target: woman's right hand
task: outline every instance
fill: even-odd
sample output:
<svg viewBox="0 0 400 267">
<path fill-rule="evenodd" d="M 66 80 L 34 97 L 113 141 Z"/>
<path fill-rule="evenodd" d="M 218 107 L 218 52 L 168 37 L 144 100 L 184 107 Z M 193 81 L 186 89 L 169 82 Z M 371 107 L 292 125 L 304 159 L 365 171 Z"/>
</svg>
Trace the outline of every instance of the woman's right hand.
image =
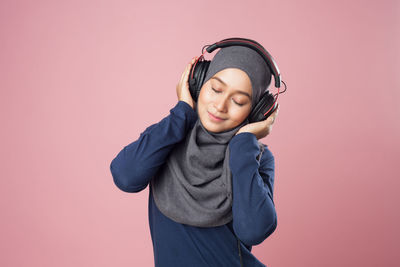
<svg viewBox="0 0 400 267">
<path fill-rule="evenodd" d="M 194 110 L 196 106 L 196 104 L 191 95 L 189 89 L 189 74 L 192 66 L 197 59 L 199 57 L 194 57 L 191 62 L 187 65 L 184 71 L 181 76 L 180 82 L 177 84 L 176 89 L 177 94 L 178 98 L 178 102 L 180 100 L 185 102 L 188 103 Z"/>
</svg>

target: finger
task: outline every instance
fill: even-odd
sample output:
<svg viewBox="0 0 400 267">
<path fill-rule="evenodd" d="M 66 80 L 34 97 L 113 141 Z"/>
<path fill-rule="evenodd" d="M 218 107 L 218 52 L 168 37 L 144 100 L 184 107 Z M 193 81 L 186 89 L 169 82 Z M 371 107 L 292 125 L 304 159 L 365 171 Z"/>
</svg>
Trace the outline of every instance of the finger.
<svg viewBox="0 0 400 267">
<path fill-rule="evenodd" d="M 180 80 L 180 83 L 182 83 L 185 78 L 185 77 L 187 74 L 189 70 L 190 63 L 188 64 L 187 64 L 183 72 L 182 73 Z"/>
<path fill-rule="evenodd" d="M 268 127 L 274 123 L 275 119 L 274 114 L 271 114 L 266 120 L 267 127 Z"/>
<path fill-rule="evenodd" d="M 279 112 L 279 104 L 277 107 L 271 115 L 272 116 L 275 118 L 278 114 Z"/>
<path fill-rule="evenodd" d="M 181 79 L 180 80 L 182 81 L 184 76 L 187 71 L 188 66 L 187 65 L 181 75 Z"/>
<path fill-rule="evenodd" d="M 181 85 L 187 78 L 187 77 L 190 73 L 190 72 L 192 65 L 196 59 L 198 57 L 194 57 L 191 62 L 186 65 L 188 66 L 186 66 L 184 71 L 181 76 L 180 83 Z"/>
<path fill-rule="evenodd" d="M 185 79 L 187 79 L 187 77 L 190 73 L 190 72 L 192 65 L 193 64 L 189 64 L 186 71 L 185 75 Z"/>
<path fill-rule="evenodd" d="M 190 72 L 190 68 L 188 67 L 184 75 L 184 77 L 183 81 L 186 81 L 188 78 Z"/>
<path fill-rule="evenodd" d="M 194 65 L 194 64 L 197 60 L 198 57 L 194 57 L 191 62 L 190 64 L 193 65 Z"/>
</svg>

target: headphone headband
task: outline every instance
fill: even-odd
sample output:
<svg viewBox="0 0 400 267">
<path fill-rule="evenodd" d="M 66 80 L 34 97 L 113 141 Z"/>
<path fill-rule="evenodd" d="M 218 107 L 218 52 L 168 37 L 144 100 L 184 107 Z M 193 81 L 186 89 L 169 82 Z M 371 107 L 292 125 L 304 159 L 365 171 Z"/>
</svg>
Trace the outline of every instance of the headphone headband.
<svg viewBox="0 0 400 267">
<path fill-rule="evenodd" d="M 272 71 L 274 77 L 275 83 L 275 87 L 280 88 L 281 84 L 280 72 L 278 67 L 272 56 L 270 54 L 262 45 L 255 41 L 250 39 L 244 38 L 235 37 L 233 38 L 227 38 L 217 42 L 211 45 L 206 48 L 207 52 L 210 53 L 214 51 L 215 49 L 220 48 L 231 46 L 245 46 L 250 48 L 258 52 L 263 58 L 269 67 Z"/>
</svg>

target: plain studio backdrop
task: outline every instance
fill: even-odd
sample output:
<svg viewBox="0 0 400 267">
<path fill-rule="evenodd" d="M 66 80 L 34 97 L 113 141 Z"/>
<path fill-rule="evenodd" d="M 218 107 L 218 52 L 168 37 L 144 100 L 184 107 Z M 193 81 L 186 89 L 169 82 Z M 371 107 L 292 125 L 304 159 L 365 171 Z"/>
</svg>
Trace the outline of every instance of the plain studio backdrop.
<svg viewBox="0 0 400 267">
<path fill-rule="evenodd" d="M 279 225 L 272 235 L 253 249 L 254 255 L 269 267 L 314 266 L 399 266 L 399 221 L 400 91 L 400 6 L 397 0 L 351 1 L 160 1 L 7 1 L 0 2 L 1 181 L 0 266 L 108 266 L 155 266 L 148 222 L 148 188 L 137 194 L 124 193 L 114 185 L 109 167 L 111 161 L 123 147 L 137 139 L 147 126 L 159 122 L 177 102 L 176 86 L 186 65 L 195 56 L 199 56 L 203 46 L 230 37 L 243 37 L 257 40 L 272 54 L 288 87 L 286 93 L 279 95 L 280 111 L 271 133 L 261 140 L 271 149 L 276 161 L 274 196 Z M 204 57 L 210 61 L 218 49 L 211 54 L 206 53 Z M 277 89 L 273 86 L 269 89 L 276 94 Z"/>
</svg>

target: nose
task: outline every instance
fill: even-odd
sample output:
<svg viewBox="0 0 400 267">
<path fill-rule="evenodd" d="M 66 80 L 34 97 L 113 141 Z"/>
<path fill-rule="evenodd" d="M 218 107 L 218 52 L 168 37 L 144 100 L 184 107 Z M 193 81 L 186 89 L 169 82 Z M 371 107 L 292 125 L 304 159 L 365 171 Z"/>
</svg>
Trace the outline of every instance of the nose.
<svg viewBox="0 0 400 267">
<path fill-rule="evenodd" d="M 222 96 L 218 98 L 214 103 L 215 103 L 215 107 L 217 111 L 225 113 L 227 110 L 226 106 L 227 98 Z"/>
</svg>

